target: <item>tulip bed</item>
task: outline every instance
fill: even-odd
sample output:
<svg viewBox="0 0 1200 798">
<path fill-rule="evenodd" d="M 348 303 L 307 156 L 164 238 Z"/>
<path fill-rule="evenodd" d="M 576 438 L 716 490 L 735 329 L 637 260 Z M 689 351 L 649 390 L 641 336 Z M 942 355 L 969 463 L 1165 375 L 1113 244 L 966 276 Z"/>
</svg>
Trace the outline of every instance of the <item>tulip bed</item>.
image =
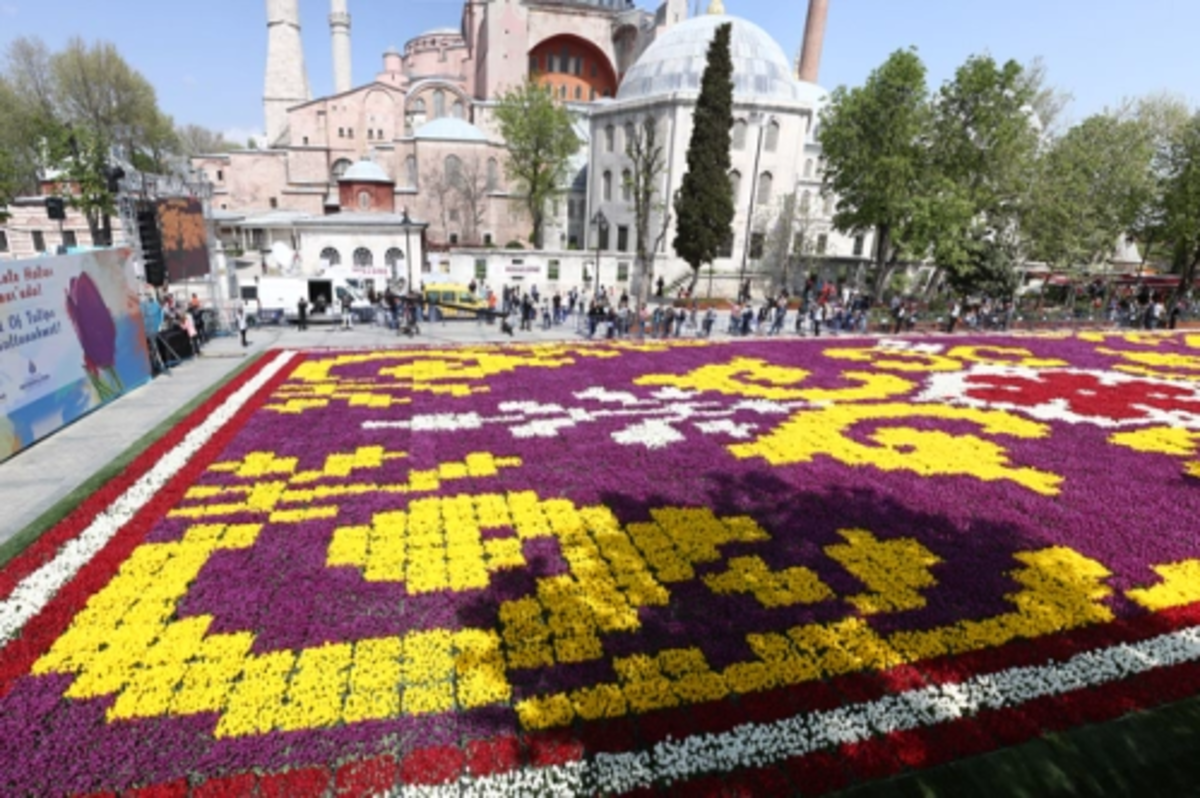
<svg viewBox="0 0 1200 798">
<path fill-rule="evenodd" d="M 139 791 L 144 795 L 468 795 L 569 793 L 819 794 L 947 762 L 1200 694 L 1200 336 L 1096 333 L 1077 336 L 525 346 L 270 354 L 231 383 L 0 572 L 0 794 L 55 795 Z"/>
</svg>

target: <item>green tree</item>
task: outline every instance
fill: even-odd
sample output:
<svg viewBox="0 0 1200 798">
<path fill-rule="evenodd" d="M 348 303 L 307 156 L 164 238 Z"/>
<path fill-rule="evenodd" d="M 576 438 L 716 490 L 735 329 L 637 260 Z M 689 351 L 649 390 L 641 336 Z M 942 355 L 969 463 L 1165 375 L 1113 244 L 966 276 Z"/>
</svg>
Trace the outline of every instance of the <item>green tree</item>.
<svg viewBox="0 0 1200 798">
<path fill-rule="evenodd" d="M 1191 290 L 1200 261 L 1200 111 L 1178 130 L 1158 158 L 1157 167 L 1161 182 L 1160 203 L 1161 229 L 1174 254 L 1174 268 L 1182 276 L 1176 293 Z"/>
<path fill-rule="evenodd" d="M 626 143 L 626 153 L 633 164 L 628 183 L 634 206 L 634 223 L 636 239 L 635 293 L 639 304 L 645 304 L 648 298 L 649 287 L 654 278 L 654 264 L 657 252 L 669 227 L 669 215 L 663 202 L 656 198 L 661 176 L 665 169 L 664 147 L 658 140 L 657 124 L 653 116 L 647 115 L 640 125 L 632 126 L 633 134 Z M 653 228 L 655 216 L 659 216 L 657 232 Z"/>
<path fill-rule="evenodd" d="M 218 154 L 242 149 L 242 145 L 226 140 L 223 134 L 195 124 L 189 124 L 176 127 L 175 133 L 179 142 L 180 152 L 187 157 L 209 154 Z"/>
<path fill-rule="evenodd" d="M 515 182 L 524 196 L 524 201 L 532 222 L 531 240 L 537 248 L 541 248 L 547 201 L 558 191 L 565 177 L 569 160 L 581 146 L 568 111 L 554 100 L 548 87 L 529 81 L 503 94 L 495 110 L 508 151 L 505 166 L 508 177 Z"/>
<path fill-rule="evenodd" d="M 874 292 L 877 297 L 885 284 L 887 269 L 910 238 L 929 179 L 925 145 L 928 133 L 929 110 L 925 67 L 915 50 L 898 50 L 873 72 L 862 87 L 836 89 L 822 115 L 819 136 L 824 164 L 824 191 L 839 198 L 833 222 L 836 229 L 844 233 L 875 230 L 875 267 Z"/>
<path fill-rule="evenodd" d="M 687 153 L 687 170 L 674 203 L 677 224 L 673 247 L 692 269 L 691 292 L 695 289 L 701 266 L 714 260 L 723 244 L 732 236 L 732 224 L 735 212 L 730 181 L 733 86 L 730 46 L 732 26 L 727 23 L 718 27 L 708 50 L 699 95 L 693 116 L 693 127 Z"/>
</svg>

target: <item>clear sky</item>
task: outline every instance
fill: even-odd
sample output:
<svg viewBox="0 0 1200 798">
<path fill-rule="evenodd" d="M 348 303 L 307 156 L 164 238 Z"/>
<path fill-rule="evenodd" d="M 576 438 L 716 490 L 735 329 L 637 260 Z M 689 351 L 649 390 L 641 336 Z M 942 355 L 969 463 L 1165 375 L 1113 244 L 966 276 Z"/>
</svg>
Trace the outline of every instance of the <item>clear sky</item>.
<svg viewBox="0 0 1200 798">
<path fill-rule="evenodd" d="M 1127 98 L 1166 90 L 1200 102 L 1200 52 L 1193 41 L 1200 26 L 1200 0 L 832 0 L 821 74 L 823 86 L 857 85 L 895 49 L 916 45 L 929 70 L 931 86 L 940 85 L 969 54 L 987 52 L 999 59 L 1044 57 L 1051 83 L 1074 95 L 1068 114 L 1075 121 Z M 262 94 L 266 43 L 265 2 L 255 0 L 0 0 L 0 48 L 19 35 L 38 35 L 55 49 L 72 36 L 109 40 L 155 85 L 162 108 L 179 122 L 244 133 L 262 128 Z M 350 0 L 355 85 L 369 81 L 380 69 L 384 50 L 433 28 L 460 24 L 462 0 Z M 728 13 L 749 19 L 772 33 L 792 58 L 803 35 L 806 0 L 724 0 Z M 303 35 L 309 75 L 315 97 L 332 91 L 332 77 L 327 0 L 301 0 Z"/>
</svg>

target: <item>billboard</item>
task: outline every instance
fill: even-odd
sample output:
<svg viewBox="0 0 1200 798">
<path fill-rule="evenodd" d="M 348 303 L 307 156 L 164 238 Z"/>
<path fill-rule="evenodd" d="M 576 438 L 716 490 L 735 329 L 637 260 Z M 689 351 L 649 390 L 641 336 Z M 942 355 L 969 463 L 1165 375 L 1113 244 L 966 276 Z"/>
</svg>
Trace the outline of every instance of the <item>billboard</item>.
<svg viewBox="0 0 1200 798">
<path fill-rule="evenodd" d="M 149 355 L 138 294 L 138 286 L 130 249 L 118 249 L 0 263 L 0 461 L 150 379 Z"/>
<path fill-rule="evenodd" d="M 203 277 L 210 273 L 210 264 L 207 243 L 207 228 L 201 201 L 195 198 L 184 197 L 159 200 L 156 204 L 162 246 L 168 281 L 172 283 Z"/>
</svg>

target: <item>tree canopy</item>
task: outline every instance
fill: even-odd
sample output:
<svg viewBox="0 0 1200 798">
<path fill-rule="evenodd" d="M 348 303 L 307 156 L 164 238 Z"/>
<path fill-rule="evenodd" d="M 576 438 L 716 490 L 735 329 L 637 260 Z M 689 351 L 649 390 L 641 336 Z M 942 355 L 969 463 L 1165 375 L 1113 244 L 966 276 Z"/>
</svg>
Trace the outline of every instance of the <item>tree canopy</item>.
<svg viewBox="0 0 1200 798">
<path fill-rule="evenodd" d="M 693 290 L 702 264 L 713 262 L 722 247 L 732 236 L 732 227 L 735 211 L 730 181 L 733 86 L 730 46 L 732 26 L 728 23 L 719 26 L 709 47 L 699 95 L 693 117 L 693 128 L 687 152 L 687 171 L 673 203 L 677 220 L 673 248 L 693 269 L 692 285 Z"/>
<path fill-rule="evenodd" d="M 577 152 L 581 143 L 575 134 L 569 111 L 555 101 L 548 87 L 529 81 L 502 94 L 496 109 L 496 114 L 508 152 L 505 164 L 507 177 L 515 181 L 522 194 L 532 223 L 530 239 L 537 248 L 542 248 L 546 204 L 559 190 L 566 176 L 569 159 Z"/>
</svg>

